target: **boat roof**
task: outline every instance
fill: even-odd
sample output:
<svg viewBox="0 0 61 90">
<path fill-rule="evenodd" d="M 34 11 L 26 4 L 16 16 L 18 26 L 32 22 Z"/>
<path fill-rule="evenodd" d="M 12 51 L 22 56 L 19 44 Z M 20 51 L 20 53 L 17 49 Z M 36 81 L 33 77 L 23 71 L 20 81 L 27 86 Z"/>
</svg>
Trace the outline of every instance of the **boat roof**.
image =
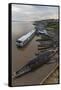
<svg viewBox="0 0 61 90">
<path fill-rule="evenodd" d="M 33 32 L 34 34 L 35 30 L 33 30 L 31 31 L 25 35 L 19 38 L 18 40 L 23 41 L 24 41 L 29 37 L 32 35 Z"/>
<path fill-rule="evenodd" d="M 47 31 L 45 30 L 41 31 L 41 30 L 38 31 L 42 34 L 44 34 L 48 35 Z"/>
</svg>

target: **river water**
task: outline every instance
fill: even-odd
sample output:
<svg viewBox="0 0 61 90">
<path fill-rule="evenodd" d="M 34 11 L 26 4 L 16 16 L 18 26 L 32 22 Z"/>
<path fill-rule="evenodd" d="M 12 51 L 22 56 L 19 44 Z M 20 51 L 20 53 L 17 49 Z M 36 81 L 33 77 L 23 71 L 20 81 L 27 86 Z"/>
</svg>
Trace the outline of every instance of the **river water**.
<svg viewBox="0 0 61 90">
<path fill-rule="evenodd" d="M 34 29 L 34 27 L 33 22 L 23 21 L 25 22 L 21 21 L 23 22 L 12 22 L 12 72 L 15 71 L 17 70 L 15 69 L 17 69 L 21 66 L 28 62 L 29 59 L 33 57 L 35 52 L 37 51 L 37 47 L 36 45 L 37 41 L 36 43 L 35 39 L 37 37 L 33 37 L 35 38 L 29 42 L 28 45 L 27 45 L 23 48 L 17 48 L 16 45 L 16 40 L 23 35 Z"/>
<path fill-rule="evenodd" d="M 25 47 L 21 48 L 17 48 L 16 45 L 16 40 L 23 35 L 34 29 L 34 25 L 32 24 L 35 22 L 30 22 L 26 21 L 22 22 L 24 21 L 20 22 L 12 22 L 12 74 L 14 72 L 24 65 L 28 62 L 31 60 L 29 59 L 33 59 L 31 58 L 35 57 L 35 53 L 38 53 L 38 49 L 37 45 L 40 43 L 36 42 L 36 39 L 40 37 L 35 36 Z M 39 83 L 44 81 L 43 80 L 48 74 L 48 72 L 49 74 L 52 69 L 53 71 L 53 69 L 56 65 L 58 63 L 53 64 L 45 65 L 37 70 L 33 71 L 35 72 L 29 73 L 27 74 L 22 77 L 20 77 L 14 80 L 13 78 L 12 80 L 12 84 L 13 86 L 24 85 L 28 85 L 41 84 Z"/>
</svg>

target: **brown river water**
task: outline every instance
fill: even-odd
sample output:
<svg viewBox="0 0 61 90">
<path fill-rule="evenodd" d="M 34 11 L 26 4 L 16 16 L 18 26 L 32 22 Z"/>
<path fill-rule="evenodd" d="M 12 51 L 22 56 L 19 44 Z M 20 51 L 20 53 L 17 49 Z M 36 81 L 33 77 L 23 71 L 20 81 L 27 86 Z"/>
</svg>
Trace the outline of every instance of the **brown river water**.
<svg viewBox="0 0 61 90">
<path fill-rule="evenodd" d="M 16 45 L 16 40 L 23 35 L 34 29 L 33 22 L 28 22 L 26 21 L 22 22 L 24 21 L 20 22 L 12 22 L 12 74 L 14 72 L 27 63 L 31 58 L 35 56 L 35 52 L 36 54 L 38 52 L 37 48 L 38 42 L 36 42 L 36 39 L 39 37 L 35 36 L 25 47 L 21 48 L 17 48 Z M 51 65 L 45 65 L 45 68 L 41 67 L 43 68 L 40 68 L 34 72 L 30 73 L 27 73 L 29 74 L 22 76 L 24 77 L 19 77 L 18 79 L 12 80 L 12 84 L 13 86 L 20 85 L 29 85 L 36 84 L 40 84 L 41 81 L 45 76 L 44 72 L 45 73 L 46 73 L 46 77 L 47 75 L 50 71 L 50 68 L 47 72 L 45 72 L 50 66 L 51 68 L 51 69 L 55 67 L 56 66 L 49 64 Z"/>
<path fill-rule="evenodd" d="M 34 54 L 37 50 L 37 46 L 36 43 L 38 42 L 35 41 L 36 37 L 34 37 L 34 39 L 29 42 L 28 45 L 24 46 L 26 47 L 21 48 L 17 48 L 16 45 L 16 40 L 23 35 L 34 29 L 34 25 L 33 27 L 32 22 L 13 22 L 12 25 L 12 68 L 13 66 L 12 71 L 14 71 L 22 65 L 24 65 L 26 63 L 28 63 L 26 62 L 30 59 L 28 58 L 33 58 L 31 57 L 35 55 Z"/>
</svg>

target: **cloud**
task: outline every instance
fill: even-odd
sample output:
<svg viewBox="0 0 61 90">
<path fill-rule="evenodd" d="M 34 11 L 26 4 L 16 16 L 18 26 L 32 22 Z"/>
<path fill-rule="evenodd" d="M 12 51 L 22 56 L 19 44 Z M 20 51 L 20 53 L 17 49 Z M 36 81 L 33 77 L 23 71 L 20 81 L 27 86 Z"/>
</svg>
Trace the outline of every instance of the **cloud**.
<svg viewBox="0 0 61 90">
<path fill-rule="evenodd" d="M 46 19 L 53 18 L 54 19 L 58 18 L 58 7 L 44 6 L 40 6 L 26 5 L 18 5 L 12 4 L 12 20 L 15 21 L 32 21 Z"/>
</svg>

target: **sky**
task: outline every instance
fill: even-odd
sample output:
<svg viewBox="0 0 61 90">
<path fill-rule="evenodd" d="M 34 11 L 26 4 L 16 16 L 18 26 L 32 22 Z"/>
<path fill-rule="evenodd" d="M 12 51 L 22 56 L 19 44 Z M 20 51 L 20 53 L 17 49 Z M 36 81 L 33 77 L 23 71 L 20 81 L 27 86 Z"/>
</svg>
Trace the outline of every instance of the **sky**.
<svg viewBox="0 0 61 90">
<path fill-rule="evenodd" d="M 16 4 L 12 4 L 12 21 L 35 21 L 47 19 L 58 19 L 58 8 L 56 5 L 55 7 L 49 6 L 42 6 L 28 5 L 22 5 Z"/>
</svg>

